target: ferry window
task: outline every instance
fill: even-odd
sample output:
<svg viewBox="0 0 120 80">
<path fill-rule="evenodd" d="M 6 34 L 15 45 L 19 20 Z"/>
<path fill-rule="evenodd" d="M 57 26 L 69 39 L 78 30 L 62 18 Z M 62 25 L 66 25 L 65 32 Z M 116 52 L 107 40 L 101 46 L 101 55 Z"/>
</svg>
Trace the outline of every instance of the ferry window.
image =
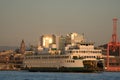
<svg viewBox="0 0 120 80">
<path fill-rule="evenodd" d="M 66 62 L 70 63 L 74 63 L 74 60 L 67 60 Z"/>
<path fill-rule="evenodd" d="M 85 46 L 88 46 L 88 44 L 85 44 Z"/>
<path fill-rule="evenodd" d="M 67 64 L 69 61 L 70 60 L 67 60 Z"/>
<path fill-rule="evenodd" d="M 65 58 L 69 58 L 69 56 L 65 56 Z"/>
<path fill-rule="evenodd" d="M 96 57 L 99 58 L 99 56 Z"/>
<path fill-rule="evenodd" d="M 67 62 L 66 59 L 65 62 Z"/>
<path fill-rule="evenodd" d="M 72 51 L 72 53 L 75 53 L 75 51 Z"/>
<path fill-rule="evenodd" d="M 83 56 L 80 56 L 79 59 L 83 59 Z"/>
<path fill-rule="evenodd" d="M 58 56 L 54 57 L 57 58 L 61 58 Z"/>
<path fill-rule="evenodd" d="M 70 59 L 68 62 L 70 63 Z"/>
<path fill-rule="evenodd" d="M 77 56 L 73 56 L 73 59 L 77 59 Z"/>
<path fill-rule="evenodd" d="M 67 58 L 67 56 L 64 56 L 64 58 Z"/>
<path fill-rule="evenodd" d="M 75 62 L 73 59 L 73 64 Z"/>
<path fill-rule="evenodd" d="M 66 53 L 71 53 L 68 51 L 66 51 Z"/>
</svg>

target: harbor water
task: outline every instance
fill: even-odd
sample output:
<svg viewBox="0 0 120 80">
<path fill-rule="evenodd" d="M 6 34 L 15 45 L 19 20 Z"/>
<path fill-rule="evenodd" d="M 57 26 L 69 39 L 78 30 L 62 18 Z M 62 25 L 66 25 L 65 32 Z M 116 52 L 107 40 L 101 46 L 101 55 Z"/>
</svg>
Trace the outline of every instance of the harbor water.
<svg viewBox="0 0 120 80">
<path fill-rule="evenodd" d="M 20 71 L 0 71 L 0 80 L 120 80 L 120 72 L 109 72 L 95 73 L 55 73 L 49 72 L 51 73 L 47 72 L 34 72 Z"/>
</svg>

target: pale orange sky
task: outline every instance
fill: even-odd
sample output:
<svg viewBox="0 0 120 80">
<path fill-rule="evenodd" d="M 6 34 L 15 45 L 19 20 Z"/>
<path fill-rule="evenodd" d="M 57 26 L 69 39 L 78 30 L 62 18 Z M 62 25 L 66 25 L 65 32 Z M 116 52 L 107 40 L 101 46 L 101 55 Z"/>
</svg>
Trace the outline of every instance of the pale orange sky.
<svg viewBox="0 0 120 80">
<path fill-rule="evenodd" d="M 0 46 L 19 46 L 20 43 L 23 38 L 28 46 L 28 44 L 37 44 L 40 36 L 43 34 L 62 34 L 64 35 L 68 33 L 75 32 L 80 33 L 80 34 L 84 33 L 88 41 L 94 41 L 97 45 L 106 43 L 111 39 L 112 29 L 112 18 L 117 17 L 118 17 L 119 21 L 118 22 L 118 33 L 120 39 L 120 0 L 0 0 Z"/>
</svg>

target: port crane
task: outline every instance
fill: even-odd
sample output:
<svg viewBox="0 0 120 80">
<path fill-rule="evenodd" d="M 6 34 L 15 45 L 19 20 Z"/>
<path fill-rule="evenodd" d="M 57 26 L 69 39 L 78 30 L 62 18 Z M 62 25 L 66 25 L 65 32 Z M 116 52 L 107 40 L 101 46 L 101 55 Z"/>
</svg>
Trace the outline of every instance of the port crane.
<svg viewBox="0 0 120 80">
<path fill-rule="evenodd" d="M 117 23 L 118 19 L 117 18 L 113 18 L 113 30 L 112 37 L 111 41 L 107 44 L 107 60 L 106 58 L 107 62 L 107 71 L 120 71 L 120 43 L 118 39 L 117 32 Z M 114 54 L 111 54 L 112 53 Z"/>
</svg>

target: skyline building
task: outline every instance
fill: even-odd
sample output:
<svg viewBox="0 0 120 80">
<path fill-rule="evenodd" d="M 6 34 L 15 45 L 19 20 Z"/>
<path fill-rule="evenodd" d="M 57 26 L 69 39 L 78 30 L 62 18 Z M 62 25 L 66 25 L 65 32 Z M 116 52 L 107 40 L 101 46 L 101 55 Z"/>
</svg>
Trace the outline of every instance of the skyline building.
<svg viewBox="0 0 120 80">
<path fill-rule="evenodd" d="M 79 34 L 74 32 L 74 33 L 67 34 L 66 39 L 66 46 L 68 44 L 72 44 L 73 45 L 77 43 L 80 43 L 85 41 L 84 36 L 84 34 Z"/>
<path fill-rule="evenodd" d="M 74 32 L 74 33 L 67 34 L 66 36 L 60 35 L 49 34 L 45 34 L 41 36 L 39 41 L 38 48 L 39 51 L 43 51 L 44 50 L 49 51 L 49 49 L 56 50 L 61 50 L 59 51 L 64 52 L 65 48 L 65 46 L 70 45 L 68 44 L 76 45 L 74 44 L 84 42 L 84 35 L 83 34 L 79 34 Z"/>
<path fill-rule="evenodd" d="M 66 44 L 66 40 L 64 36 L 60 36 L 59 44 L 59 48 L 61 51 L 61 53 L 63 53 L 65 49 Z"/>
<path fill-rule="evenodd" d="M 22 40 L 20 47 L 20 53 L 23 54 L 25 53 L 26 48 L 24 40 Z"/>
<path fill-rule="evenodd" d="M 44 34 L 46 35 L 42 35 L 40 38 L 40 46 L 44 47 L 45 48 L 49 48 L 51 44 L 55 44 L 56 42 L 56 37 L 53 33 L 52 35 L 50 34 Z"/>
</svg>

